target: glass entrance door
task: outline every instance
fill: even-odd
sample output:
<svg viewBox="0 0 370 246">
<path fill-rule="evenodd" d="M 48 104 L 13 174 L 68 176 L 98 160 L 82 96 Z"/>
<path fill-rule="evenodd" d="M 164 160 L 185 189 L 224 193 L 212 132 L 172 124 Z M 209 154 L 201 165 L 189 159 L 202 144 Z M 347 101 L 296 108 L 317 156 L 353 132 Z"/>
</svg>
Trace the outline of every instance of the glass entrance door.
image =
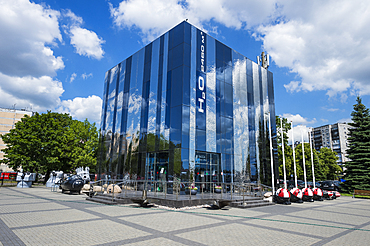
<svg viewBox="0 0 370 246">
<path fill-rule="evenodd" d="M 219 185 L 220 181 L 220 155 L 216 153 L 196 152 L 195 155 L 195 181 L 198 188 L 200 191 L 203 187 L 203 191 L 211 191 L 215 185 Z"/>
<path fill-rule="evenodd" d="M 168 169 L 168 160 L 169 160 L 168 156 L 168 152 L 159 152 L 157 153 L 149 153 L 147 154 L 146 173 L 146 178 L 147 180 L 160 181 L 167 181 Z"/>
</svg>

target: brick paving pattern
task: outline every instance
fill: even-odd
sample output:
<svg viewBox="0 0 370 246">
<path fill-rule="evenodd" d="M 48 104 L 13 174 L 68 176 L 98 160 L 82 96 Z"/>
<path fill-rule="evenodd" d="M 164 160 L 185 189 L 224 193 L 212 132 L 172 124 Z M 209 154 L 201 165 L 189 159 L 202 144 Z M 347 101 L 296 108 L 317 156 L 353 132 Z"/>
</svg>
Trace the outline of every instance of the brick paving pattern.
<svg viewBox="0 0 370 246">
<path fill-rule="evenodd" d="M 135 205 L 125 205 L 111 206 L 85 201 L 86 195 L 71 195 L 58 192 L 51 192 L 50 188 L 40 187 L 35 187 L 28 189 L 21 189 L 13 187 L 0 187 L 0 246 L 4 245 L 370 245 L 370 199 L 354 199 L 350 197 L 344 197 L 334 200 L 319 202 L 287 205 L 278 205 L 246 209 L 230 208 L 219 210 L 210 210 L 206 208 L 201 208 L 185 210 L 168 210 L 156 207 L 148 208 L 140 208 Z"/>
</svg>

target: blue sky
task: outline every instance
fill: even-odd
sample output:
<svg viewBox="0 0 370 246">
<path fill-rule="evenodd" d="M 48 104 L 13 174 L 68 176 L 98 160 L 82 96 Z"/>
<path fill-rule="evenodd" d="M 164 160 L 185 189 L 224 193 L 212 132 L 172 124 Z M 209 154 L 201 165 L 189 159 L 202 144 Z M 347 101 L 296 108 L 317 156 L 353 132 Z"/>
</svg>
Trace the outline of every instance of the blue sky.
<svg viewBox="0 0 370 246">
<path fill-rule="evenodd" d="M 254 61 L 262 51 L 267 51 L 271 56 L 271 64 L 269 69 L 274 75 L 276 114 L 292 120 L 297 128 L 295 135 L 312 127 L 339 122 L 348 122 L 357 95 L 361 95 L 364 104 L 370 108 L 370 70 L 368 65 L 370 61 L 370 33 L 367 28 L 370 24 L 370 2 L 365 0 L 310 1 L 276 0 L 257 1 L 245 0 L 132 0 L 122 1 L 114 0 L 98 1 L 80 0 L 33 0 L 0 0 L 0 107 L 11 108 L 25 108 L 40 112 L 49 110 L 69 113 L 75 118 L 82 120 L 86 118 L 99 125 L 104 77 L 105 72 L 143 47 L 148 43 L 185 19 L 195 26 L 204 30 L 210 35 Z"/>
</svg>

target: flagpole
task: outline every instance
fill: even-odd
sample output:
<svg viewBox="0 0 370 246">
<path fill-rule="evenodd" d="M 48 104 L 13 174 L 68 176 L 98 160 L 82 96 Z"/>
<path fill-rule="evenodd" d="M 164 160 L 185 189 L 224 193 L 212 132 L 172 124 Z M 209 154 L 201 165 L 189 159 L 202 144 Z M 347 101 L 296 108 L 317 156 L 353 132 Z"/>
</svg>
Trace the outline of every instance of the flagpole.
<svg viewBox="0 0 370 246">
<path fill-rule="evenodd" d="M 292 137 L 292 143 L 293 157 L 294 167 L 295 183 L 295 187 L 298 188 L 297 181 L 296 165 L 295 152 L 295 148 L 294 144 L 295 146 L 294 137 L 293 124 L 291 120 Z"/>
<path fill-rule="evenodd" d="M 303 132 L 301 128 L 302 143 L 302 154 L 303 162 L 304 176 L 305 188 L 307 188 L 306 172 L 305 162 L 304 147 Z"/>
<path fill-rule="evenodd" d="M 312 128 L 311 131 L 309 131 L 310 148 L 311 152 L 311 160 L 312 168 L 313 184 L 313 188 L 315 188 L 315 180 L 314 167 L 313 156 L 312 141 L 311 136 L 312 132 Z"/>
<path fill-rule="evenodd" d="M 283 164 L 284 180 L 284 188 L 287 189 L 286 176 L 285 160 L 284 146 L 283 131 L 283 126 L 282 122 L 283 120 L 280 116 L 281 130 L 280 128 L 281 132 L 281 136 L 282 146 Z"/>
<path fill-rule="evenodd" d="M 273 155 L 272 150 L 273 152 L 272 142 L 271 125 L 270 112 L 268 112 L 269 129 L 269 133 L 270 149 L 270 154 L 271 166 L 272 182 L 272 190 L 274 195 L 275 190 L 274 179 L 274 174 L 273 159 Z"/>
</svg>

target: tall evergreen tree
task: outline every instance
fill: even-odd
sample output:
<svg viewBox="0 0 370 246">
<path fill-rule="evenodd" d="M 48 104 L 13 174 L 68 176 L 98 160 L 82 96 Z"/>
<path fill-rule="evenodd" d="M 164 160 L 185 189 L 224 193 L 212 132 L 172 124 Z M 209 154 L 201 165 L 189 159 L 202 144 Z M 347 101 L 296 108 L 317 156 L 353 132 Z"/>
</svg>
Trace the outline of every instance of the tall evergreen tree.
<svg viewBox="0 0 370 246">
<path fill-rule="evenodd" d="M 351 114 L 353 122 L 348 124 L 353 127 L 349 131 L 349 148 L 347 151 L 348 157 L 351 161 L 346 162 L 345 167 L 346 168 L 344 177 L 345 181 L 343 186 L 349 191 L 356 189 L 370 190 L 370 116 L 369 111 L 362 102 L 361 98 L 357 96 L 357 104 L 354 105 L 354 109 Z"/>
</svg>

